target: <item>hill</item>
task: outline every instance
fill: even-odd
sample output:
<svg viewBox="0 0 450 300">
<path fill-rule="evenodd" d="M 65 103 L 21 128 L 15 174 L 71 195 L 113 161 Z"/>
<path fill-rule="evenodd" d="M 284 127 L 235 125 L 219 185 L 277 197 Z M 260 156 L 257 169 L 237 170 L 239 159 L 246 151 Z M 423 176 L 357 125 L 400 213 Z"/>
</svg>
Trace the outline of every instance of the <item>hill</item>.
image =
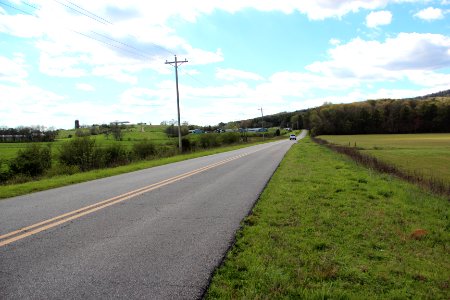
<svg viewBox="0 0 450 300">
<path fill-rule="evenodd" d="M 264 116 L 264 126 L 269 127 L 290 127 L 294 129 L 307 128 L 314 134 L 354 134 L 397 133 L 429 133 L 450 132 L 450 90 L 413 98 L 401 99 L 389 99 L 369 100 L 345 104 L 332 104 L 326 103 L 319 107 L 291 112 L 285 112 Z M 237 122 L 242 127 L 262 127 L 261 117 Z"/>
</svg>

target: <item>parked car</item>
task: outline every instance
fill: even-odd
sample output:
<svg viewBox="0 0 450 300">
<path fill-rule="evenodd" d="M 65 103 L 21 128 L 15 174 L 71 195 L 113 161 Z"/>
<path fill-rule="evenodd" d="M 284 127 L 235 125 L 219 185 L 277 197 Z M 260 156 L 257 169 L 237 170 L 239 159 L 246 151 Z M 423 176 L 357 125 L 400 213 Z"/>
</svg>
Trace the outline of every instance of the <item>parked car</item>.
<svg viewBox="0 0 450 300">
<path fill-rule="evenodd" d="M 296 140 L 296 135 L 292 134 L 290 136 L 290 140 Z"/>
</svg>

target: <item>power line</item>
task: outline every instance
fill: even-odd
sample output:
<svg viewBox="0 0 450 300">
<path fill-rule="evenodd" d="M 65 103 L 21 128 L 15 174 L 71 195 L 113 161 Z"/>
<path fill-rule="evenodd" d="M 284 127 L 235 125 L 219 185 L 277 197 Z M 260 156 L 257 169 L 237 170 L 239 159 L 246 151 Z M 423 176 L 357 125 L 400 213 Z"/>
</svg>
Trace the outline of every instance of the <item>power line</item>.
<svg viewBox="0 0 450 300">
<path fill-rule="evenodd" d="M 114 25 L 113 23 L 106 19 L 101 17 L 82 7 L 73 3 L 73 2 L 66 0 L 66 2 L 76 7 L 76 8 L 70 6 L 65 4 L 58 0 L 53 0 L 56 2 L 78 13 L 87 17 L 104 25 Z M 149 44 L 150 44 L 170 54 L 174 55 L 174 53 L 166 48 L 155 43 L 150 42 Z M 118 43 L 120 43 L 128 47 L 134 48 L 134 49 L 142 52 L 142 50 L 140 50 L 127 44 L 118 41 L 111 38 L 107 38 L 113 40 Z"/>
<path fill-rule="evenodd" d="M 150 58 L 142 54 L 129 50 L 119 46 L 113 45 L 113 44 L 102 41 L 86 34 L 76 31 L 73 30 L 73 32 L 85 37 L 99 42 L 114 48 L 128 52 L 133 55 L 136 56 L 143 58 L 147 59 Z"/>
<path fill-rule="evenodd" d="M 74 11 L 78 13 L 94 20 L 100 23 L 105 24 L 112 24 L 111 22 L 87 10 L 69 1 L 66 1 L 77 8 L 75 8 L 60 1 L 56 0 L 53 0 L 56 2 L 65 7 Z M 76 9 L 79 8 L 80 10 Z"/>
<path fill-rule="evenodd" d="M 184 72 L 183 75 L 187 75 L 188 76 L 192 79 L 196 81 L 200 84 L 205 87 L 210 87 L 207 84 L 198 79 L 194 77 L 190 74 L 186 72 Z"/>
<path fill-rule="evenodd" d="M 79 32 L 79 31 L 68 28 L 66 29 L 71 31 L 82 36 L 99 42 L 111 47 L 124 51 L 142 59 L 149 59 L 153 58 L 143 51 L 126 43 L 117 40 L 102 34 L 92 31 L 90 32 L 103 38 L 114 42 L 117 44 L 123 45 L 123 47 L 106 42 L 84 33 Z M 37 18 L 39 17 L 35 14 L 24 10 L 17 7 L 4 2 L 0 0 L 0 4 L 9 7 L 18 11 Z M 77 12 L 96 21 L 106 25 L 105 21 L 100 21 L 85 14 L 75 9 L 73 10 Z M 169 53 L 173 53 L 172 52 L 163 47 L 153 43 L 149 43 Z M 37 10 L 40 8 L 28 3 L 24 2 L 22 3 Z M 66 7 L 71 8 L 60 1 L 55 0 L 54 1 Z M 100 19 L 104 19 L 92 13 L 90 13 Z M 108 21 L 107 24 L 113 25 L 114 24 Z"/>
<path fill-rule="evenodd" d="M 122 51 L 124 51 L 136 57 L 147 59 L 153 58 L 145 52 L 129 44 L 112 38 L 104 34 L 99 33 L 94 31 L 89 32 L 93 34 L 115 43 L 116 44 L 109 43 L 94 37 L 94 36 L 87 34 L 69 28 L 65 28 L 71 31 L 86 38 L 92 39 L 98 42 Z M 116 25 L 105 18 L 99 16 L 84 8 L 70 1 L 66 0 L 66 4 L 58 0 L 53 0 L 57 3 L 80 14 L 104 25 Z M 1 4 L 31 16 L 38 18 L 36 14 L 31 13 L 9 4 L 2 1 L 0 1 L 0 5 Z M 174 53 L 166 48 L 155 43 L 150 42 L 148 43 L 165 52 L 170 54 L 175 55 Z M 208 87 L 208 85 L 198 79 L 192 76 L 188 73 L 185 73 L 194 80 L 205 87 Z M 24 1 L 22 3 L 37 10 L 41 9 L 33 5 Z"/>
<path fill-rule="evenodd" d="M 24 13 L 28 15 L 34 16 L 34 15 L 28 12 L 13 6 L 9 4 L 5 3 L 1 1 L 0 0 L 0 4 L 4 4 L 3 5 L 11 8 Z"/>
</svg>

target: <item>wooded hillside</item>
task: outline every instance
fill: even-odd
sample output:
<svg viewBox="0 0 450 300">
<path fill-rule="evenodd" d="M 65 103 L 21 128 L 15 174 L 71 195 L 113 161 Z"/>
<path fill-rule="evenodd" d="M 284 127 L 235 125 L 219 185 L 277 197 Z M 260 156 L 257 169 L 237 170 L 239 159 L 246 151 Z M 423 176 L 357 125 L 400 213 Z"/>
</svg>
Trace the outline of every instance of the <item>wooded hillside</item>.
<svg viewBox="0 0 450 300">
<path fill-rule="evenodd" d="M 274 126 L 289 127 L 296 129 L 304 128 L 309 129 L 313 135 L 332 134 L 375 134 L 398 133 L 411 133 L 450 132 L 450 90 L 414 98 L 396 100 L 392 99 L 370 100 L 346 104 L 325 104 L 319 107 L 301 111 L 281 113 L 264 117 L 266 127 Z M 261 127 L 261 117 L 245 121 L 248 127 Z"/>
</svg>

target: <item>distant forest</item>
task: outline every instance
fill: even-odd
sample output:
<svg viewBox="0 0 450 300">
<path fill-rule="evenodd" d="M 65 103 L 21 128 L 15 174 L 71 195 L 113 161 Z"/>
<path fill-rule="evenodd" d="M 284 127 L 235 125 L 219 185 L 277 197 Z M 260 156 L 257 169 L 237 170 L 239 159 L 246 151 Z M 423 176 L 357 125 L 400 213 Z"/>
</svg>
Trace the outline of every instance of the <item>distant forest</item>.
<svg viewBox="0 0 450 300">
<path fill-rule="evenodd" d="M 391 99 L 371 100 L 346 104 L 325 104 L 319 107 L 291 113 L 281 113 L 264 117 L 265 122 L 267 127 L 271 126 L 290 127 L 294 129 L 305 128 L 311 130 L 311 135 L 319 135 L 330 134 L 334 135 L 345 134 L 426 133 L 450 132 L 450 90 L 425 96 L 407 99 L 395 100 Z M 261 117 L 246 121 L 252 126 L 261 126 Z"/>
</svg>

